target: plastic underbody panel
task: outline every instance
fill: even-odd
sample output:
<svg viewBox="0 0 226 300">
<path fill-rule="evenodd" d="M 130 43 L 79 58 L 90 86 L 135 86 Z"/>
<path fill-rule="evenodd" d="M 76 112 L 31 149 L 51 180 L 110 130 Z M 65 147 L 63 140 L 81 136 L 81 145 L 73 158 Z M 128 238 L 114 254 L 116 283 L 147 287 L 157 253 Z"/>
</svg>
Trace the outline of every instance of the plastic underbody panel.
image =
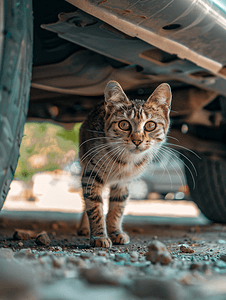
<svg viewBox="0 0 226 300">
<path fill-rule="evenodd" d="M 177 86 L 181 82 L 209 90 L 214 91 L 219 94 L 226 95 L 224 68 L 226 61 L 225 51 L 226 47 L 226 20 L 224 12 L 214 5 L 213 1 L 182 1 L 178 0 L 166 1 L 129 1 L 125 0 L 121 1 L 113 0 L 93 1 L 68 0 L 71 4 L 75 5 L 74 12 L 66 13 L 62 12 L 59 16 L 59 21 L 51 24 L 43 24 L 41 27 L 56 33 L 62 38 L 92 51 L 81 54 L 75 52 L 65 61 L 55 65 L 59 75 L 47 73 L 47 66 L 41 66 L 35 67 L 33 75 L 33 87 L 72 94 L 85 95 L 101 95 L 108 79 L 123 80 L 122 85 L 127 91 L 141 87 L 154 86 L 163 81 L 172 82 L 172 86 Z M 114 68 L 105 62 L 99 60 L 92 52 L 111 58 L 124 64 L 118 68 Z M 67 74 L 65 80 L 60 80 L 62 72 Z M 84 76 L 83 85 L 77 80 Z"/>
</svg>

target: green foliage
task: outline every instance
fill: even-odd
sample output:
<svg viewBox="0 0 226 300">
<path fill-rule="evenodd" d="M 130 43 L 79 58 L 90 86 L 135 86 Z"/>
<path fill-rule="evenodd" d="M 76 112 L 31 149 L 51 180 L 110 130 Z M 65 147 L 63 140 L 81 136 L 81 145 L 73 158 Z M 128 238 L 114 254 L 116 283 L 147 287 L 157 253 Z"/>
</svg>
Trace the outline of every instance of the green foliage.
<svg viewBox="0 0 226 300">
<path fill-rule="evenodd" d="M 78 157 L 79 141 L 79 131 L 81 124 L 79 123 L 75 125 L 72 129 L 68 131 L 61 127 L 50 123 L 26 123 L 25 125 L 24 136 L 22 140 L 20 151 L 20 156 L 17 168 L 15 172 L 15 177 L 21 180 L 28 181 L 36 172 L 51 171 L 62 168 L 71 161 Z"/>
</svg>

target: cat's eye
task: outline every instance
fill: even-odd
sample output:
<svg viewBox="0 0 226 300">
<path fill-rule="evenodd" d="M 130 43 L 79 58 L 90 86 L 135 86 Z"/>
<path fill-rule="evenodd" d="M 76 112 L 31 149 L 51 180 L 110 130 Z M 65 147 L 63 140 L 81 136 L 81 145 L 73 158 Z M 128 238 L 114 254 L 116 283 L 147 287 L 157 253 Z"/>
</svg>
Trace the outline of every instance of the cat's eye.
<svg viewBox="0 0 226 300">
<path fill-rule="evenodd" d="M 155 122 L 151 121 L 150 121 L 146 123 L 144 127 L 145 130 L 149 132 L 153 131 L 156 127 L 157 125 Z"/>
<path fill-rule="evenodd" d="M 124 120 L 123 120 L 119 122 L 118 125 L 120 129 L 126 131 L 130 130 L 130 123 L 128 121 Z"/>
</svg>

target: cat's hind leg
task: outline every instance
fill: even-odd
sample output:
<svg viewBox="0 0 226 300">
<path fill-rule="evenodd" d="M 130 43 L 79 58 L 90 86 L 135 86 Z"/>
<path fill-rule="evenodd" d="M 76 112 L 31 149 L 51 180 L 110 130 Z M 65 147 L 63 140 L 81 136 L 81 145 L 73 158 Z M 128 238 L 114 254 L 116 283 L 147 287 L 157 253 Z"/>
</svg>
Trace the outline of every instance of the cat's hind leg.
<svg viewBox="0 0 226 300">
<path fill-rule="evenodd" d="M 88 217 L 90 230 L 90 247 L 99 247 L 108 248 L 112 246 L 112 240 L 108 237 L 107 233 L 105 220 L 103 212 L 103 204 L 102 195 L 103 183 L 100 177 L 94 172 L 88 173 L 83 174 L 82 179 L 83 194 L 85 202 L 86 208 L 86 212 Z M 93 180 L 89 180 L 90 177 Z M 88 182 L 91 181 L 91 183 Z"/>
<path fill-rule="evenodd" d="M 82 215 L 82 216 L 78 230 L 78 235 L 85 236 L 89 235 L 90 233 L 89 224 L 89 220 L 87 214 L 85 209 Z"/>
<path fill-rule="evenodd" d="M 129 196 L 127 187 L 122 185 L 113 185 L 110 190 L 109 207 L 109 211 L 107 215 L 107 231 L 109 236 L 114 244 L 127 244 L 131 241 L 130 240 L 129 236 L 123 231 L 122 226 L 123 213 L 124 213 L 125 206 Z"/>
</svg>

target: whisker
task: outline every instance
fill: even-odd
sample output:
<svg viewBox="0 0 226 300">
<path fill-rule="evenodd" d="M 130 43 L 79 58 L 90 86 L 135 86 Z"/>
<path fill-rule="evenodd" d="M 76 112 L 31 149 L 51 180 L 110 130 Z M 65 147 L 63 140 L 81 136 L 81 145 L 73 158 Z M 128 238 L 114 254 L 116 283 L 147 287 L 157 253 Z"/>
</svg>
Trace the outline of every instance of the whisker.
<svg viewBox="0 0 226 300">
<path fill-rule="evenodd" d="M 80 147 L 84 144 L 90 141 L 98 139 L 105 139 L 103 138 L 108 139 L 110 138 L 117 139 L 116 137 L 108 137 L 104 136 L 106 137 L 97 137 L 91 138 L 83 142 L 79 147 Z"/>
<path fill-rule="evenodd" d="M 102 145 L 98 145 L 92 148 L 85 152 L 81 158 L 80 157 L 80 162 L 82 162 L 90 155 L 98 149 L 102 149 L 100 148 L 105 147 L 109 146 L 106 144 L 100 144 Z"/>
<path fill-rule="evenodd" d="M 168 135 L 167 138 L 170 138 L 176 140 L 178 142 L 180 141 L 176 138 Z"/>
<path fill-rule="evenodd" d="M 181 175 L 179 174 L 177 170 L 174 166 L 170 160 L 168 160 L 168 161 L 175 171 L 179 178 L 181 183 L 184 188 L 184 192 L 185 190 L 185 186 L 186 184 L 183 172 L 180 167 L 177 161 L 171 156 L 170 159 L 171 159 L 176 163 L 180 170 Z M 169 152 L 165 149 L 162 148 L 160 151 L 162 151 L 164 153 L 169 154 Z M 177 155 L 176 157 L 178 158 Z"/>
<path fill-rule="evenodd" d="M 167 173 L 169 177 L 171 185 L 171 191 L 172 189 L 172 179 L 170 175 L 169 171 L 166 166 L 164 162 L 160 160 L 162 159 L 160 158 L 158 153 L 154 153 L 157 159 L 161 162 L 162 162 L 164 170 L 166 170 Z M 162 179 L 163 174 L 161 177 Z"/>
<path fill-rule="evenodd" d="M 193 151 L 183 146 L 170 143 L 167 142 L 164 144 L 168 145 L 175 146 L 186 150 L 194 154 L 197 158 L 201 159 L 202 158 L 197 155 L 199 154 L 197 154 Z"/>
<path fill-rule="evenodd" d="M 93 180 L 91 187 L 91 191 L 94 183 L 95 178 L 102 167 L 106 162 L 109 158 L 110 159 L 102 175 L 102 181 L 105 173 L 105 171 L 109 164 L 113 159 L 116 152 L 116 156 L 117 154 L 121 149 L 115 149 L 115 153 L 114 151 L 110 156 L 111 157 L 106 158 L 105 160 L 100 167 L 96 175 Z M 120 148 L 120 147 L 121 146 L 117 147 Z M 106 183 L 106 180 L 105 181 Z"/>
<path fill-rule="evenodd" d="M 116 154 L 121 150 L 119 149 L 113 149 L 116 150 L 112 153 L 111 153 L 109 157 L 107 157 L 98 170 L 98 171 L 93 180 L 92 183 L 90 190 L 92 190 L 93 185 L 95 180 L 95 178 L 102 167 L 107 161 L 109 159 L 110 159 L 104 171 L 102 177 L 102 181 L 105 173 L 105 171 L 106 169 L 111 161 L 112 161 L 115 154 L 116 152 Z M 120 146 L 119 146 L 116 148 L 120 148 Z M 107 154 L 109 154 L 108 152 Z M 106 180 L 105 181 L 106 183 Z"/>
<path fill-rule="evenodd" d="M 118 155 L 116 158 L 116 159 L 112 165 L 107 177 L 106 181 L 106 183 L 108 179 L 110 174 L 111 174 L 112 169 L 116 161 L 119 156 L 124 150 L 123 148 L 122 150 Z M 117 154 L 116 152 L 116 154 L 115 157 Z"/>
<path fill-rule="evenodd" d="M 191 175 L 193 184 L 193 189 L 195 189 L 195 181 L 194 176 L 191 170 L 186 163 L 179 158 L 174 152 L 173 154 L 173 150 L 174 150 L 176 149 L 172 149 L 171 152 L 170 149 L 166 149 L 170 151 L 171 154 L 177 157 L 177 159 L 181 161 L 187 169 Z M 194 168 L 194 169 L 197 174 L 196 168 L 195 170 L 195 166 Z"/>
<path fill-rule="evenodd" d="M 105 168 L 105 169 L 103 173 L 103 176 L 106 172 L 107 168 L 109 164 L 113 159 L 115 153 L 113 153 L 112 157 Z M 119 152 L 120 148 L 119 150 L 116 152 Z"/>
<path fill-rule="evenodd" d="M 156 160 L 159 161 L 160 164 L 162 164 L 163 170 L 164 170 L 159 180 L 160 183 L 162 179 L 162 178 L 165 173 L 167 169 L 164 163 L 162 163 L 160 159 L 157 155 L 157 153 L 154 154 Z M 168 175 L 170 178 L 169 172 Z"/>
<path fill-rule="evenodd" d="M 117 148 L 121 147 L 119 146 L 107 152 L 104 156 L 99 159 L 93 168 L 88 180 L 86 188 L 86 192 L 87 194 L 87 190 L 88 188 L 89 182 L 95 169 L 98 164 L 103 158 L 105 156 L 111 152 L 114 151 L 114 152 L 117 151 Z M 91 192 L 92 189 L 92 185 L 93 187 L 94 179 L 90 190 Z"/>
<path fill-rule="evenodd" d="M 92 151 L 92 153 L 95 153 L 89 160 L 86 165 L 85 170 L 84 168 L 84 173 L 85 173 L 89 164 L 93 158 L 101 152 L 106 150 L 109 146 L 110 145 L 106 145 L 101 148 L 99 148 L 97 149 Z M 97 150 L 99 151 L 96 151 Z"/>
<path fill-rule="evenodd" d="M 87 131 L 97 133 L 101 133 L 105 134 L 105 132 L 92 130 L 88 129 L 84 129 Z"/>
<path fill-rule="evenodd" d="M 93 177 L 93 182 L 91 188 L 92 189 L 93 184 L 97 175 L 104 164 L 107 160 L 108 158 L 101 164 L 101 165 L 98 170 L 94 178 Z M 116 149 L 121 147 L 120 146 L 116 147 L 118 148 L 112 149 L 113 150 L 106 153 L 105 154 L 100 160 L 99 158 L 99 160 L 96 164 L 94 168 L 94 170 L 96 166 L 99 162 L 101 160 L 107 155 L 111 152 L 115 150 L 118 150 Z M 114 153 L 113 154 L 114 156 Z M 103 176 L 102 177 L 103 179 Z"/>
<path fill-rule="evenodd" d="M 189 161 L 189 162 L 192 166 L 194 170 L 196 176 L 198 176 L 197 170 L 196 169 L 194 165 L 190 159 L 185 155 L 181 152 L 175 149 L 164 146 L 163 147 L 168 149 L 166 150 L 169 150 L 173 155 L 174 153 L 175 152 L 182 156 Z M 185 164 L 183 160 L 179 157 L 176 155 L 179 160 L 184 164 Z"/>
<path fill-rule="evenodd" d="M 111 147 L 108 145 L 116 144 L 123 143 L 119 141 L 117 142 L 113 142 L 109 143 L 109 142 L 106 144 L 101 144 L 94 147 L 90 149 L 85 153 L 84 154 L 81 158 L 80 160 L 81 162 L 85 160 L 89 155 L 97 150 L 102 149 L 102 147 Z"/>
</svg>

